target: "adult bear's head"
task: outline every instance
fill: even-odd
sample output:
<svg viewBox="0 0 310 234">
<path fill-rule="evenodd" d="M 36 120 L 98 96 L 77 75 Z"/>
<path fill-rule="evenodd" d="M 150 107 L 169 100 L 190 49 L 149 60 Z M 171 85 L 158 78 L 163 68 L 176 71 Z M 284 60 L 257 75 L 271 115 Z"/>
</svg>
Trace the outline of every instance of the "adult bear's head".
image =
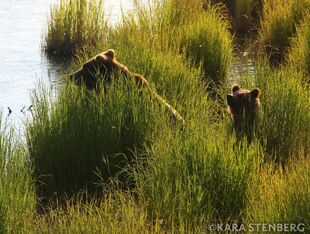
<svg viewBox="0 0 310 234">
<path fill-rule="evenodd" d="M 75 72 L 70 75 L 70 79 L 74 81 L 76 84 L 81 85 L 83 82 L 86 86 L 86 88 L 92 90 L 97 88 L 98 81 L 103 81 L 105 84 L 111 82 L 112 78 L 118 78 L 121 74 L 126 75 L 131 75 L 127 67 L 120 63 L 115 59 L 115 51 L 112 49 L 110 49 L 101 53 L 90 59 L 83 64 L 82 68 Z M 103 78 L 103 80 L 99 79 Z"/>
</svg>

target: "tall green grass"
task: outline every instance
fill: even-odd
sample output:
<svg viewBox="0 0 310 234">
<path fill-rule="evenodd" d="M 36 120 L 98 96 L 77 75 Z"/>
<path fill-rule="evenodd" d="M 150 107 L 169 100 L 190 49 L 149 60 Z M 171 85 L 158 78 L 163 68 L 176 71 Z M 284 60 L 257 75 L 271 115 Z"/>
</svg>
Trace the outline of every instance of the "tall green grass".
<svg viewBox="0 0 310 234">
<path fill-rule="evenodd" d="M 310 215 L 309 217 L 310 191 L 309 160 L 301 160 L 295 161 L 293 160 L 288 168 L 284 171 L 275 169 L 273 165 L 266 165 L 258 177 L 257 183 L 253 184 L 253 188 L 250 196 L 251 198 L 251 205 L 249 205 L 248 216 L 248 222 L 255 223 L 284 223 L 303 224 L 302 228 L 306 228 L 304 233 L 310 232 Z"/>
<path fill-rule="evenodd" d="M 308 85 L 303 82 L 304 76 L 300 73 L 296 72 L 292 69 L 283 69 L 279 71 L 272 72 L 265 64 L 263 67 L 257 67 L 257 71 L 255 77 L 256 85 L 261 89 L 262 117 L 260 123 L 259 133 L 258 134 L 266 148 L 267 155 L 272 155 L 276 161 L 285 162 L 291 157 L 304 155 L 305 156 L 309 155 L 310 145 L 310 125 L 308 124 L 310 120 L 310 94 Z"/>
<path fill-rule="evenodd" d="M 117 192 L 109 193 L 99 202 L 90 201 L 85 203 L 83 199 L 73 202 L 69 200 L 66 203 L 66 209 L 54 209 L 49 211 L 49 213 L 44 216 L 38 217 L 36 225 L 32 226 L 31 231 L 37 233 L 57 233 L 61 230 L 67 233 L 138 233 L 155 232 L 156 228 L 160 230 L 160 225 L 150 225 L 147 219 L 147 215 L 143 204 L 137 205 L 132 196 L 129 194 Z"/>
<path fill-rule="evenodd" d="M 2 116 L 1 114 L 0 119 L 0 182 L 0 233 L 17 233 L 27 227 L 27 221 L 32 220 L 35 209 L 35 196 L 33 182 L 30 171 L 30 166 L 24 149 L 16 139 L 16 136 L 12 130 L 8 129 L 2 121 Z"/>
<path fill-rule="evenodd" d="M 263 51 L 267 52 L 271 62 L 275 64 L 283 62 L 286 53 L 289 48 L 290 44 L 290 40 L 296 33 L 296 28 L 302 21 L 305 15 L 309 14 L 310 4 L 310 0 L 302 0 L 298 1 L 290 0 L 283 4 L 283 1 L 275 0 L 277 1 L 265 1 L 263 12 L 263 18 L 261 24 L 261 28 L 259 38 L 259 42 L 261 46 Z"/>
<path fill-rule="evenodd" d="M 207 13 L 202 13 L 192 22 L 182 27 L 182 31 L 180 37 L 180 44 L 182 49 L 189 59 L 192 59 L 195 64 L 202 66 L 207 81 L 212 81 L 217 84 L 225 84 L 228 70 L 232 60 L 233 49 L 231 36 L 227 29 L 228 28 L 228 24 L 224 17 L 222 17 L 218 9 L 210 8 Z"/>
<path fill-rule="evenodd" d="M 214 4 L 219 3 L 224 4 L 228 11 L 228 12 L 232 26 L 233 31 L 239 33 L 246 33 L 250 31 L 251 30 L 255 30 L 258 28 L 259 20 L 263 5 L 263 0 L 209 0 L 209 2 L 216 3 Z"/>
<path fill-rule="evenodd" d="M 213 82 L 216 83 L 225 83 L 227 72 L 232 59 L 233 53 L 232 38 L 228 31 L 229 24 L 223 15 L 222 8 L 218 6 L 211 6 L 205 12 L 202 7 L 202 1 L 198 0 L 189 2 L 188 0 L 167 0 L 160 4 L 155 1 L 151 4 L 146 6 L 137 6 L 135 14 L 125 18 L 115 29 L 112 29 L 109 39 L 110 43 L 108 43 L 111 47 L 116 48 L 121 44 L 123 49 L 130 46 L 135 48 L 140 47 L 142 50 L 147 49 L 156 54 L 160 52 L 169 54 L 174 53 L 174 57 L 184 56 L 193 61 L 192 65 L 201 66 L 203 69 L 207 83 Z"/>
<path fill-rule="evenodd" d="M 300 26 L 298 32 L 296 36 L 293 40 L 292 42 L 292 46 L 289 52 L 287 57 L 288 63 L 288 65 L 297 70 L 303 72 L 306 76 L 310 77 L 310 23 L 309 25 L 310 17 L 310 12 L 305 18 L 303 22 Z"/>
<path fill-rule="evenodd" d="M 99 42 L 106 39 L 107 25 L 103 8 L 103 0 L 78 0 L 74 1 L 70 0 L 62 0 L 57 4 L 51 6 L 50 17 L 48 21 L 48 29 L 44 44 L 45 50 L 51 54 L 71 55 L 78 50 L 87 47 L 92 47 Z"/>
<path fill-rule="evenodd" d="M 274 71 L 265 63 L 255 67 L 254 78 L 239 81 L 244 88 L 258 87 L 261 91 L 262 114 L 251 145 L 246 142 L 236 143 L 236 137 L 231 131 L 232 123 L 223 103 L 210 98 L 206 91 L 204 79 L 207 75 L 207 82 L 218 81 L 225 83 L 232 56 L 232 39 L 227 30 L 229 26 L 220 6 L 216 5 L 203 10 L 201 0 L 166 0 L 140 6 L 135 14 L 125 18 L 114 28 L 106 30 L 108 37 L 87 49 L 93 56 L 109 48 L 116 49 L 116 58 L 128 67 L 130 71 L 143 74 L 153 88 L 185 117 L 186 125 L 182 127 L 171 122 L 163 107 L 148 94 L 123 77 L 111 83 L 106 92 L 92 92 L 70 84 L 62 87 L 55 99 L 48 90 L 40 87 L 32 94 L 33 105 L 32 120 L 26 124 L 26 146 L 15 144 L 11 135 L 0 134 L 0 167 L 5 169 L 0 171 L 0 232 L 43 233 L 97 233 L 201 233 L 206 232 L 209 223 L 292 222 L 303 222 L 309 226 L 309 175 L 309 137 L 310 103 L 309 88 L 304 81 L 305 75 L 290 68 Z M 276 162 L 283 162 L 284 172 L 278 164 L 269 161 L 270 156 Z M 80 58 L 81 63 L 91 56 L 87 53 Z M 38 213 L 38 208 L 43 204 L 45 213 Z M 78 3 L 71 1 L 71 11 Z M 225 96 L 222 88 L 218 94 Z M 69 22 L 75 22 L 70 15 Z"/>
<path fill-rule="evenodd" d="M 125 169 L 139 153 L 143 155 L 144 147 L 152 139 L 156 119 L 161 119 L 160 111 L 154 112 L 159 108 L 146 93 L 141 91 L 130 82 L 126 85 L 120 82 L 110 86 L 107 94 L 103 92 L 99 94 L 74 87 L 70 85 L 63 88 L 58 97 L 54 102 L 46 91 L 41 90 L 34 95 L 33 100 L 34 105 L 33 120 L 27 127 L 27 143 L 30 159 L 34 167 L 34 177 L 37 181 L 36 185 L 38 197 L 44 202 L 51 198 L 66 195 L 70 197 L 81 190 L 87 190 L 90 195 L 102 191 L 101 184 L 105 183 L 111 178 L 116 177 L 127 186 L 134 182 L 126 177 Z"/>
<path fill-rule="evenodd" d="M 180 227 L 185 223 L 187 228 L 192 228 L 196 226 L 202 226 L 209 223 L 226 222 L 238 222 L 242 220 L 242 214 L 247 206 L 247 195 L 249 186 L 252 182 L 253 175 L 255 177 L 257 170 L 262 158 L 261 152 L 257 144 L 253 144 L 250 148 L 234 147 L 234 142 L 229 136 L 227 142 L 227 137 L 224 129 L 219 126 L 204 125 L 199 128 L 190 130 L 183 132 L 169 133 L 163 132 L 163 140 L 156 141 L 148 150 L 149 157 L 147 169 L 142 168 L 136 172 L 138 190 L 143 194 L 144 203 L 148 204 L 148 212 L 153 216 L 157 216 L 163 220 L 164 224 L 169 227 L 175 224 Z"/>
<path fill-rule="evenodd" d="M 171 226 L 167 226 L 161 218 L 157 217 L 151 218 L 147 211 L 145 203 L 137 202 L 135 198 L 128 193 L 113 191 L 102 198 L 102 200 L 98 202 L 85 202 L 81 200 L 77 202 L 67 201 L 66 208 L 64 209 L 59 208 L 48 211 L 50 212 L 43 216 L 38 216 L 34 223 L 31 223 L 25 231 L 36 233 L 57 233 L 61 232 L 72 233 L 148 233 L 200 233 L 206 230 L 205 225 L 192 227 L 190 229 L 184 221 L 181 225 L 173 224 Z"/>
</svg>

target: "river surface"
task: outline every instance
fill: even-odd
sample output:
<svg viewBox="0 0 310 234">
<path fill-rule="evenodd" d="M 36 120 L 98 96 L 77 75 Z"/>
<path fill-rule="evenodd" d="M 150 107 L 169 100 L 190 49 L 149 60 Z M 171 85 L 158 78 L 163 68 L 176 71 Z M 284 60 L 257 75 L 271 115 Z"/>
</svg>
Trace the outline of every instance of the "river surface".
<svg viewBox="0 0 310 234">
<path fill-rule="evenodd" d="M 65 70 L 63 64 L 48 59 L 42 51 L 41 47 L 42 41 L 46 32 L 48 16 L 51 4 L 56 4 L 60 0 L 0 0 L 0 17 L 1 21 L 0 26 L 0 110 L 2 110 L 2 119 L 19 131 L 22 127 L 22 123 L 31 115 L 27 110 L 31 104 L 30 94 L 37 86 L 39 81 L 55 90 L 63 81 L 62 75 Z M 110 23 L 114 24 L 121 18 L 122 12 L 126 12 L 133 9 L 133 3 L 129 0 L 106 0 L 105 3 L 106 14 Z M 12 112 L 9 116 L 9 108 Z"/>
</svg>

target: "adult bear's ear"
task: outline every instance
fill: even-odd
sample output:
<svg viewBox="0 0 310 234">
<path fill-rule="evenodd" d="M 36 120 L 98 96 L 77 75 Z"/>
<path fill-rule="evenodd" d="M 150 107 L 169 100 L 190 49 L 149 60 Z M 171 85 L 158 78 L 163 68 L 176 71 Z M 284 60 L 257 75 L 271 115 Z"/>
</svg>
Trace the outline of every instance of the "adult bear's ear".
<svg viewBox="0 0 310 234">
<path fill-rule="evenodd" d="M 231 95 L 227 95 L 227 101 L 228 105 L 232 107 L 233 105 L 233 96 Z"/>
<path fill-rule="evenodd" d="M 115 51 L 112 49 L 111 49 L 107 50 L 107 51 L 103 53 L 109 60 L 113 60 L 115 57 Z"/>
<path fill-rule="evenodd" d="M 233 93 L 239 90 L 241 88 L 237 85 L 233 85 L 232 89 L 232 93 Z"/>
<path fill-rule="evenodd" d="M 256 88 L 254 89 L 250 92 L 252 98 L 258 98 L 260 93 L 260 90 Z"/>
<path fill-rule="evenodd" d="M 107 60 L 106 56 L 104 56 L 101 54 L 100 54 L 96 56 L 95 59 L 96 62 L 103 62 Z"/>
</svg>

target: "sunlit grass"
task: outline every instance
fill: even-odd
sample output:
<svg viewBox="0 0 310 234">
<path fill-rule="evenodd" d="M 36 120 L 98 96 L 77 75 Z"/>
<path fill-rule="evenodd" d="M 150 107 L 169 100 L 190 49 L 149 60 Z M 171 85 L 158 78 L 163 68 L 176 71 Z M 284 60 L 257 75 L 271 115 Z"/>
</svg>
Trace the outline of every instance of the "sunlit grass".
<svg viewBox="0 0 310 234">
<path fill-rule="evenodd" d="M 45 36 L 44 49 L 50 54 L 72 55 L 77 50 L 82 49 L 88 46 L 93 46 L 106 38 L 107 25 L 103 8 L 103 0 L 78 0 L 74 1 L 68 0 L 61 0 L 59 3 L 51 6 L 51 10 L 50 17 L 48 21 L 47 35 Z"/>
<path fill-rule="evenodd" d="M 310 168 L 309 159 L 297 160 L 299 161 L 294 160 L 290 161 L 290 166 L 286 170 L 276 169 L 277 167 L 272 164 L 265 166 L 257 179 L 257 182 L 253 186 L 251 197 L 251 203 L 248 208 L 248 222 L 255 223 L 279 223 L 302 224 L 301 228 L 305 228 L 305 233 L 309 232 L 310 228 L 309 203 L 310 205 L 310 181 L 309 172 Z"/>
<path fill-rule="evenodd" d="M 136 48 L 147 49 L 156 54 L 160 52 L 169 54 L 173 53 L 176 57 L 183 56 L 193 61 L 192 65 L 201 66 L 204 76 L 204 80 L 208 83 L 213 82 L 217 84 L 226 82 L 227 74 L 233 55 L 232 37 L 228 30 L 229 26 L 228 22 L 224 16 L 223 9 L 219 6 L 210 6 L 206 11 L 202 7 L 202 1 L 198 0 L 188 2 L 188 0 L 171 0 L 165 1 L 161 4 L 156 4 L 156 1 L 148 6 L 139 6 L 134 15 L 125 18 L 116 28 L 111 30 L 111 36 L 108 44 L 114 48 L 120 45 L 130 46 Z"/>
<path fill-rule="evenodd" d="M 306 76 L 310 77 L 310 23 L 309 25 L 310 17 L 310 13 L 309 13 L 300 26 L 297 34 L 295 38 L 293 39 L 292 46 L 288 54 L 288 65 L 297 70 L 303 72 Z M 309 81 L 309 78 L 306 79 Z"/>
<path fill-rule="evenodd" d="M 268 154 L 272 155 L 277 162 L 286 162 L 291 157 L 295 157 L 303 155 L 309 155 L 310 149 L 310 125 L 308 124 L 310 120 L 310 94 L 308 85 L 303 83 L 304 77 L 301 73 L 296 72 L 292 69 L 283 69 L 280 71 L 271 72 L 266 65 L 261 67 L 257 67 L 258 71 L 256 75 L 256 84 L 261 90 L 262 115 L 258 134 L 266 148 L 267 153 L 266 157 L 269 157 Z"/>
<path fill-rule="evenodd" d="M 97 93 L 79 89 L 71 85 L 65 86 L 54 103 L 48 93 L 42 89 L 35 93 L 33 100 L 34 105 L 33 120 L 27 127 L 27 142 L 30 159 L 34 167 L 34 177 L 37 181 L 36 185 L 38 197 L 45 203 L 51 198 L 65 195 L 69 197 L 82 190 L 87 190 L 90 195 L 103 192 L 100 183 L 105 183 L 111 178 L 117 178 L 126 185 L 133 183 L 126 175 L 125 169 L 139 153 L 143 153 L 144 146 L 152 139 L 156 118 L 160 119 L 159 114 L 155 115 L 155 108 L 151 99 L 146 93 L 133 86 L 132 81 L 127 84 L 113 83 L 107 93 L 101 92 L 99 96 Z"/>
<path fill-rule="evenodd" d="M 240 32 L 245 33 L 250 31 L 251 30 L 256 30 L 258 27 L 260 14 L 262 9 L 263 4 L 263 0 L 208 0 L 211 2 L 215 4 L 215 3 L 219 3 L 224 4 L 228 11 L 228 12 L 232 26 L 232 30 L 235 32 L 240 33 Z"/>
<path fill-rule="evenodd" d="M 33 182 L 31 178 L 31 168 L 26 156 L 25 149 L 16 139 L 16 135 L 4 125 L 6 124 L 0 120 L 0 196 L 0 233 L 17 233 L 26 228 L 29 221 L 33 219 L 36 204 L 35 201 L 35 196 Z M 0 119 L 2 119 L 3 115 L 0 115 Z"/>
<path fill-rule="evenodd" d="M 148 149 L 149 156 L 147 171 L 142 168 L 136 172 L 138 180 L 137 185 L 142 194 L 150 214 L 159 216 L 168 227 L 176 223 L 180 227 L 184 222 L 189 227 L 201 226 L 211 222 L 218 223 L 223 222 L 232 223 L 242 221 L 242 214 L 247 205 L 247 195 L 249 186 L 252 182 L 252 177 L 256 175 L 257 169 L 262 161 L 262 155 L 258 145 L 254 143 L 250 148 L 234 146 L 234 140 L 231 138 L 227 141 L 226 131 L 219 126 L 214 130 L 211 125 L 174 134 L 165 133 L 163 139 L 155 142 L 152 147 Z"/>
<path fill-rule="evenodd" d="M 269 56 L 272 63 L 279 63 L 283 62 L 284 56 L 289 48 L 290 44 L 290 40 L 296 33 L 296 28 L 302 21 L 305 15 L 309 14 L 310 4 L 310 0 L 302 0 L 298 1 L 290 0 L 283 4 L 283 1 L 277 0 L 275 1 L 265 1 L 263 12 L 263 18 L 261 24 L 261 28 L 259 37 L 259 41 L 263 51 L 267 52 L 268 56 Z"/>
<path fill-rule="evenodd" d="M 70 1 L 61 1 L 59 9 L 52 12 L 56 34 L 53 40 L 60 53 L 78 51 L 79 60 L 73 70 L 80 67 L 82 63 L 90 57 L 110 48 L 115 49 L 117 60 L 127 66 L 130 71 L 142 74 L 149 82 L 151 87 L 185 117 L 185 126 L 173 122 L 163 106 L 155 101 L 147 91 L 139 88 L 126 77 L 121 76 L 110 84 L 106 92 L 94 92 L 68 83 L 60 88 L 58 97 L 52 96 L 49 89 L 39 86 L 32 95 L 33 108 L 31 121 L 26 124 L 26 144 L 22 145 L 15 140 L 16 136 L 7 131 L 0 130 L 0 233 L 205 233 L 209 223 L 237 224 L 254 222 L 273 223 L 305 223 L 309 230 L 309 208 L 310 99 L 310 94 L 303 65 L 284 67 L 274 72 L 267 63 L 260 63 L 248 77 L 235 78 L 243 88 L 260 88 L 261 110 L 252 142 L 249 146 L 245 139 L 237 141 L 225 103 L 218 100 L 225 100 L 227 87 L 217 88 L 219 99 L 211 99 L 205 85 L 214 82 L 225 83 L 232 59 L 233 43 L 226 14 L 221 6 L 215 5 L 203 9 L 203 0 L 166 0 L 160 3 L 155 1 L 140 6 L 134 14 L 125 18 L 115 27 L 102 30 L 104 39 L 99 41 L 86 40 L 98 31 L 95 21 L 84 21 L 88 12 L 97 12 L 97 16 L 103 16 L 95 6 L 102 2 Z M 305 23 L 294 40 L 288 64 L 293 65 L 305 47 L 303 38 L 307 29 Z M 250 5 L 239 6 L 236 12 L 249 14 L 253 0 Z M 63 35 L 70 35 L 65 45 Z M 93 25 L 92 32 L 88 32 L 88 25 Z M 77 9 L 81 10 L 83 17 L 78 16 Z M 247 4 L 237 0 L 234 4 Z M 89 5 L 94 10 L 86 10 Z M 79 48 L 87 48 L 84 52 Z M 68 29 L 69 34 L 63 34 Z"/>
<path fill-rule="evenodd" d="M 203 13 L 192 22 L 182 27 L 182 32 L 180 36 L 180 41 L 181 47 L 188 58 L 193 60 L 196 65 L 201 65 L 204 71 L 205 76 L 205 80 L 210 82 L 210 80 L 217 84 L 225 84 L 228 70 L 232 60 L 233 49 L 231 36 L 227 29 L 229 24 L 223 18 L 221 24 L 218 18 L 221 18 L 221 14 L 215 9 L 209 9 L 207 13 L 203 14 Z"/>
</svg>

